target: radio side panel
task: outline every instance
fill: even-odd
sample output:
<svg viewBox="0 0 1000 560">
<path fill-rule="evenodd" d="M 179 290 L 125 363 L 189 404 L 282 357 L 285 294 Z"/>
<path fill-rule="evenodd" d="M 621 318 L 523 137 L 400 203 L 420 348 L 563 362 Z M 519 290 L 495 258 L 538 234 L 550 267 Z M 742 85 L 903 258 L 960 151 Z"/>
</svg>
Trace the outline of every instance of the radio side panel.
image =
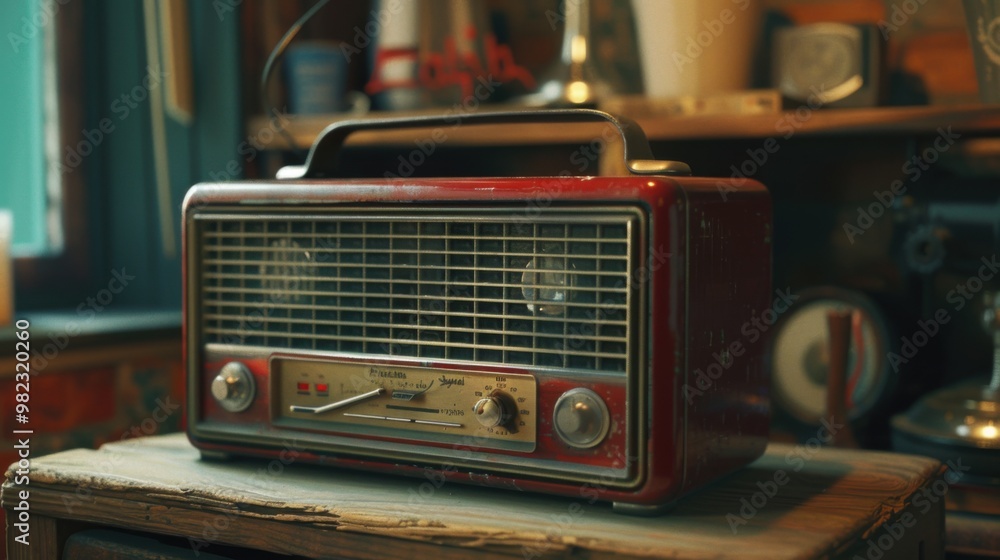
<svg viewBox="0 0 1000 560">
<path fill-rule="evenodd" d="M 686 379 L 681 379 L 680 396 L 686 410 L 684 492 L 738 469 L 759 457 L 766 447 L 770 412 L 769 385 L 764 365 L 767 310 L 771 308 L 775 295 L 771 283 L 771 204 L 768 192 L 760 183 L 749 181 L 739 187 L 709 179 L 689 179 L 681 182 L 687 196 L 688 249 L 686 353 Z"/>
</svg>

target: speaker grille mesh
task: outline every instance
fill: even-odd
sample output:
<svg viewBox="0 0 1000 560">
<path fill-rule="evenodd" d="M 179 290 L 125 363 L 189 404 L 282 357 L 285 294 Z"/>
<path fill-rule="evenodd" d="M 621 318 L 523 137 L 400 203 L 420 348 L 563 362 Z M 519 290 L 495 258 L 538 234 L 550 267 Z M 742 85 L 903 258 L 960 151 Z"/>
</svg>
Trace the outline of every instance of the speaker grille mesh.
<svg viewBox="0 0 1000 560">
<path fill-rule="evenodd" d="M 319 216 L 276 215 L 270 216 L 213 215 L 199 217 L 201 305 L 201 332 L 206 342 L 283 349 L 301 349 L 605 371 L 626 371 L 629 365 L 634 295 L 629 281 L 634 271 L 635 212 L 624 211 L 595 214 L 550 211 L 531 219 L 512 219 L 511 214 L 435 215 L 334 214 Z"/>
</svg>

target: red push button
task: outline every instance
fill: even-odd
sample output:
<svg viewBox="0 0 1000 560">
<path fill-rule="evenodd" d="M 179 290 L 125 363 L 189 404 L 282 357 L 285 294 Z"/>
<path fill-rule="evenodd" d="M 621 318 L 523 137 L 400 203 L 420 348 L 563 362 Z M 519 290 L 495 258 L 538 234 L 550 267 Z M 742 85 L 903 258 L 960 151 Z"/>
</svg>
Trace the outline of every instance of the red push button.
<svg viewBox="0 0 1000 560">
<path fill-rule="evenodd" d="M 297 385 L 297 390 L 300 392 L 309 392 L 309 383 L 305 382 L 299 382 Z"/>
<path fill-rule="evenodd" d="M 324 383 L 320 383 L 322 384 L 316 384 L 315 388 L 317 392 L 322 393 L 327 393 L 329 388 L 328 384 Z"/>
</svg>

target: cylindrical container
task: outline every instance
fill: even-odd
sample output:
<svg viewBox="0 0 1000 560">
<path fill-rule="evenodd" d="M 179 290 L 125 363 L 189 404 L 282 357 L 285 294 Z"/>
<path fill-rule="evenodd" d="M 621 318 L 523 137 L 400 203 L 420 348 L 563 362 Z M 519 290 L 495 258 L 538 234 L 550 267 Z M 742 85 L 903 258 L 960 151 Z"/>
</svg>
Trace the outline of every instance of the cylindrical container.
<svg viewBox="0 0 1000 560">
<path fill-rule="evenodd" d="M 434 103 L 440 105 L 459 103 L 472 107 L 488 101 L 490 90 L 479 86 L 478 94 L 476 89 L 484 80 L 488 84 L 490 79 L 502 82 L 501 76 L 494 76 L 491 70 L 485 41 L 491 33 L 483 0 L 421 0 L 420 7 L 419 82 Z"/>
<path fill-rule="evenodd" d="M 409 110 L 421 108 L 429 105 L 425 94 L 418 82 L 418 51 L 420 31 L 419 20 L 420 2 L 413 0 L 408 1 L 392 0 L 374 0 L 372 15 L 368 24 L 375 29 L 374 39 L 375 47 L 369 50 L 372 73 L 364 91 L 372 97 L 374 106 L 380 110 Z"/>
<path fill-rule="evenodd" d="M 632 0 L 640 51 L 646 94 L 650 97 L 672 97 L 684 95 L 704 95 L 727 91 L 747 89 L 750 84 L 753 53 L 760 27 L 761 2 L 754 0 Z"/>
<path fill-rule="evenodd" d="M 972 50 L 978 79 L 980 99 L 984 103 L 1000 103 L 1000 1 L 994 0 L 964 0 L 964 5 Z"/>
<path fill-rule="evenodd" d="M 347 72 L 347 61 L 337 44 L 323 41 L 305 41 L 291 45 L 285 59 L 285 72 L 288 89 L 289 111 L 294 114 L 314 114 L 335 113 L 345 110 L 346 106 L 345 100 Z"/>
</svg>

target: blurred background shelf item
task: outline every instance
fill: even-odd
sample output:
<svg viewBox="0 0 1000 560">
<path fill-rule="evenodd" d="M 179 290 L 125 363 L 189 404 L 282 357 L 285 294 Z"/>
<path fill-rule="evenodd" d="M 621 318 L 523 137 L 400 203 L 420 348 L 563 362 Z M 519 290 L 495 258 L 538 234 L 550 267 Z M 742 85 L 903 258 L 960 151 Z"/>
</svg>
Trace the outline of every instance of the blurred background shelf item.
<svg viewBox="0 0 1000 560">
<path fill-rule="evenodd" d="M 1000 105 L 927 106 L 844 109 L 821 111 L 796 108 L 768 113 L 762 105 L 759 114 L 706 113 L 690 115 L 668 116 L 673 110 L 670 102 L 660 101 L 639 104 L 612 99 L 600 108 L 629 116 L 637 120 L 652 141 L 664 140 L 786 137 L 789 133 L 805 136 L 827 136 L 869 134 L 936 134 L 939 127 L 950 127 L 958 133 L 989 133 L 1000 131 Z M 467 145 L 525 145 L 578 143 L 590 140 L 593 135 L 594 125 L 583 124 L 553 127 L 540 134 L 533 129 L 529 135 L 521 126 L 499 125 L 485 133 L 481 130 L 447 129 L 448 143 Z M 319 133 L 328 125 L 347 119 L 367 118 L 376 119 L 399 116 L 440 115 L 442 108 L 400 112 L 373 112 L 364 117 L 337 115 L 287 115 L 287 128 L 299 148 L 308 148 Z M 360 133 L 350 141 L 354 145 L 374 145 L 413 144 L 413 131 L 403 131 L 397 134 L 382 132 L 377 136 Z M 247 134 L 257 139 L 263 149 L 282 150 L 288 147 L 281 137 L 261 138 L 258 132 L 268 127 L 269 119 L 256 115 L 247 122 Z M 492 110 L 501 110 L 503 106 L 493 106 Z"/>
<path fill-rule="evenodd" d="M 773 115 L 782 111 L 783 101 L 779 91 L 771 89 L 762 89 L 698 95 L 687 95 L 654 98 L 641 95 L 611 97 L 601 104 L 601 109 L 611 113 L 626 115 L 634 119 L 648 119 L 693 116 L 721 115 L 734 116 L 757 115 Z"/>
</svg>

